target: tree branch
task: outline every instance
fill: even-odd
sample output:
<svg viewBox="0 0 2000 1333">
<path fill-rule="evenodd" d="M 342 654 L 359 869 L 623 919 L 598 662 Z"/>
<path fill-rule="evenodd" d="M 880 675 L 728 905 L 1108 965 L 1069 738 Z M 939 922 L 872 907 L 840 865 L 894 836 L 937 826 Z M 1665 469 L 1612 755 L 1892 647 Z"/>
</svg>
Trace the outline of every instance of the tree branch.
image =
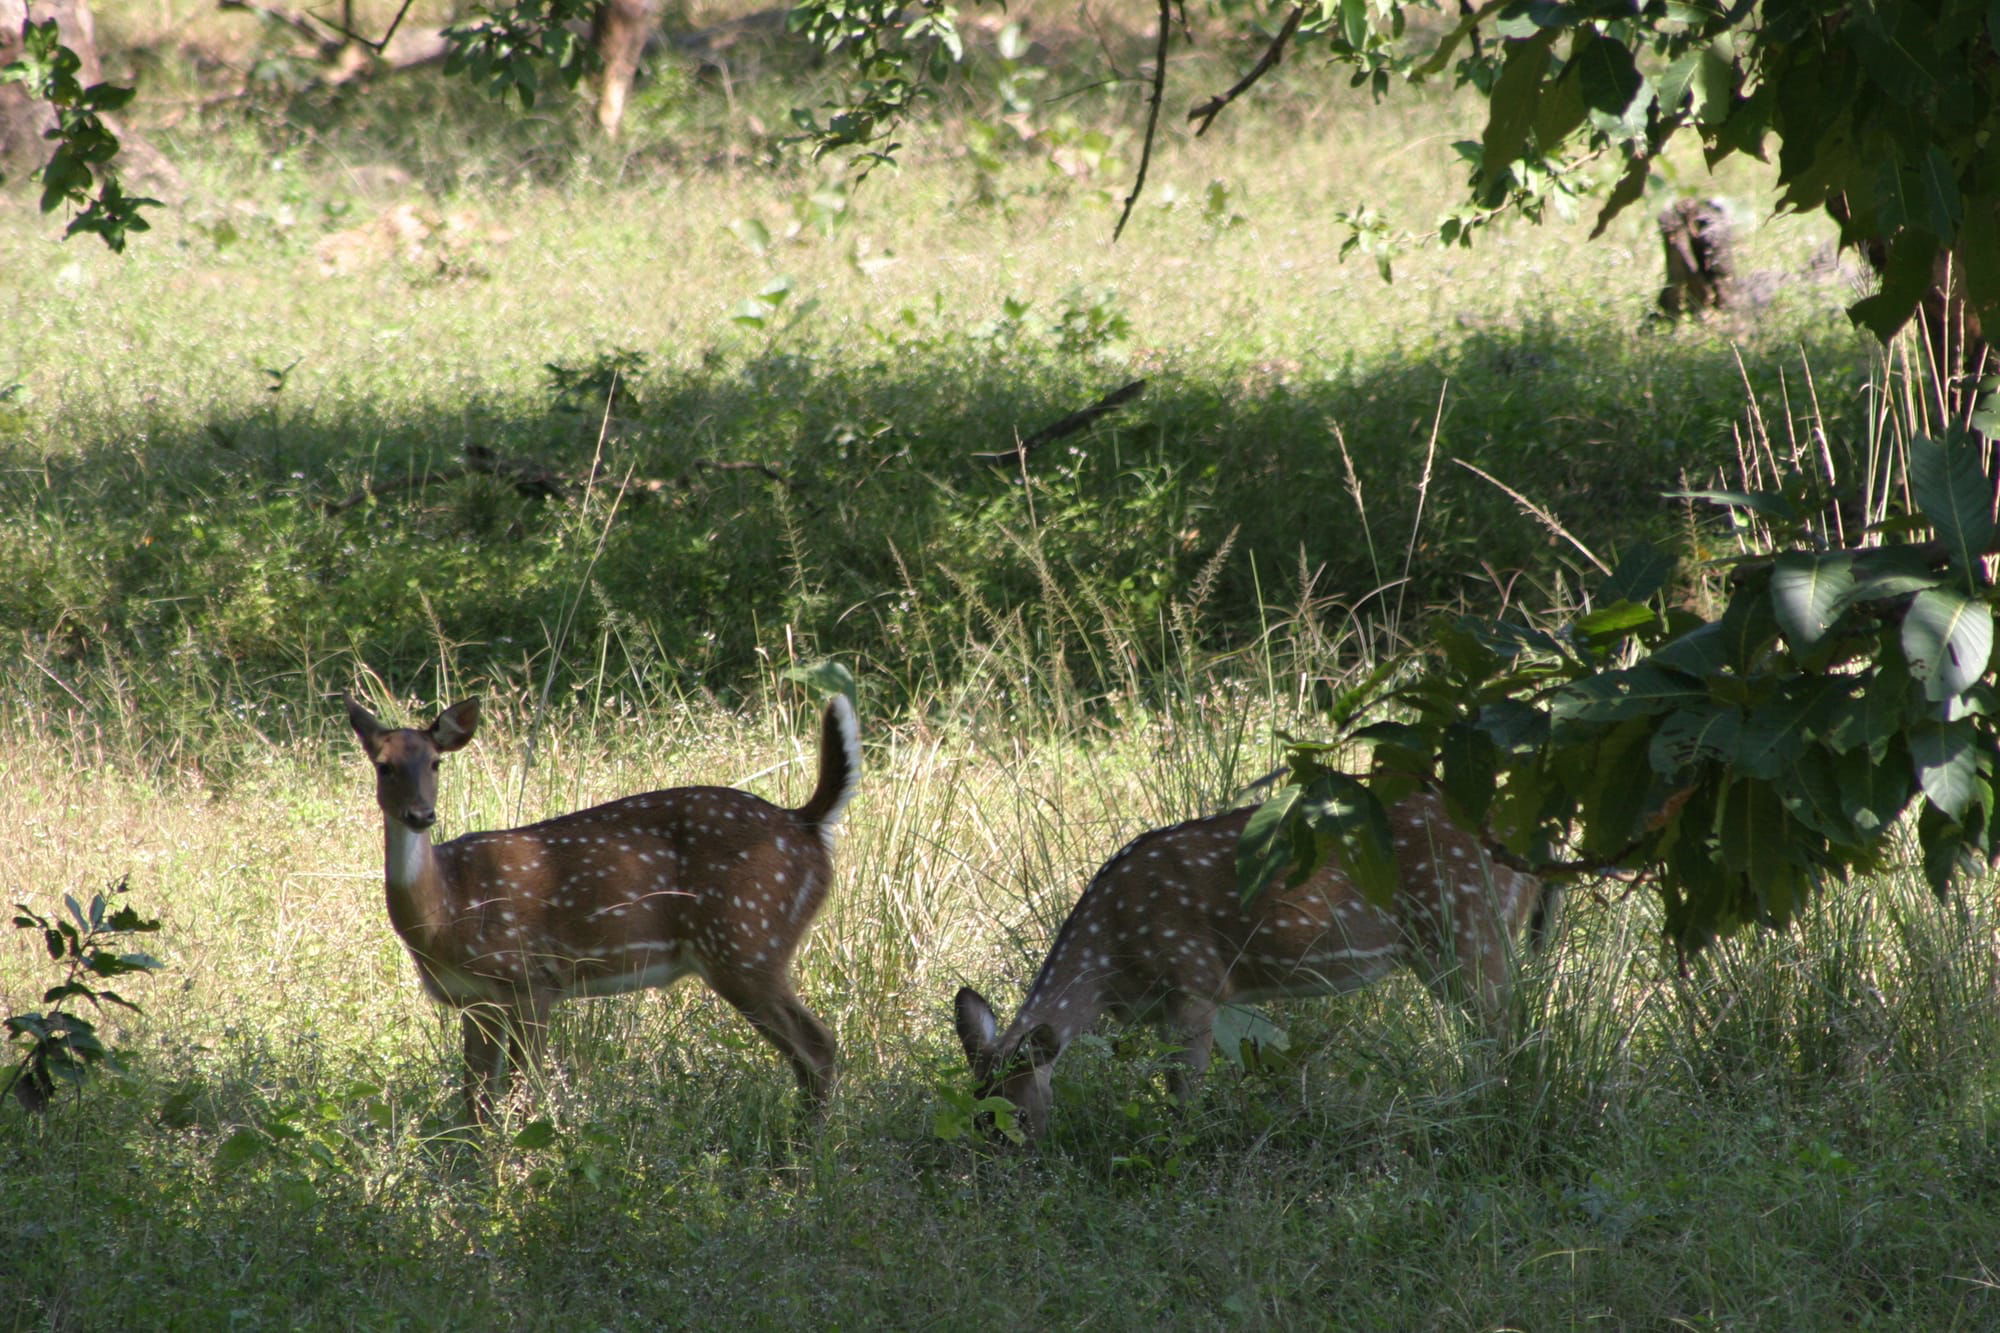
<svg viewBox="0 0 2000 1333">
<path fill-rule="evenodd" d="M 1301 24 L 1306 12 L 1305 6 L 1299 5 L 1292 9 L 1276 36 L 1250 71 L 1227 91 L 1190 110 L 1187 119 L 1201 121 L 1195 137 L 1203 135 L 1219 113 L 1281 62 L 1284 49 Z"/>
<path fill-rule="evenodd" d="M 1168 49 L 1171 34 L 1173 0 L 1159 0 L 1159 23 L 1156 50 L 1156 65 L 1142 155 L 1137 174 L 1114 231 L 1114 242 L 1119 238 L 1142 191 L 1147 176 L 1164 90 Z"/>
<path fill-rule="evenodd" d="M 972 454 L 974 460 L 1000 466 L 1015 466 L 1025 461 L 1032 451 L 1046 444 L 1081 431 L 1101 417 L 1135 399 L 1146 389 L 1148 381 L 1143 379 L 1133 381 L 1106 395 L 1093 404 L 1068 415 L 1034 433 L 1009 450 Z"/>
<path fill-rule="evenodd" d="M 419 473 L 390 482 L 367 484 L 343 499 L 325 501 L 322 508 L 328 515 L 340 515 L 371 499 L 408 492 L 474 475 L 490 475 L 508 481 L 522 497 L 534 499 L 569 499 L 598 479 L 595 469 L 580 478 L 559 472 L 532 461 L 501 456 L 485 445 L 467 445 L 464 466 Z M 689 465 L 690 473 L 697 470 L 724 472 L 754 472 L 795 491 L 799 486 L 771 462 L 695 459 Z M 636 498 L 690 488 L 689 473 L 675 479 L 629 478 L 622 489 Z"/>
</svg>

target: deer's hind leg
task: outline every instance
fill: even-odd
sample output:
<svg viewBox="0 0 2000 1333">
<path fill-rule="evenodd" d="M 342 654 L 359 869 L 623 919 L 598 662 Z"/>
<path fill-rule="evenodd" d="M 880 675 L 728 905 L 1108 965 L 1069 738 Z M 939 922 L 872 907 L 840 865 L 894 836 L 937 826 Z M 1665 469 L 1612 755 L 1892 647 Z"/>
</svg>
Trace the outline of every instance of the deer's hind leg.
<svg viewBox="0 0 2000 1333">
<path fill-rule="evenodd" d="M 802 1003 L 786 981 L 732 974 L 718 974 L 713 980 L 714 990 L 748 1019 L 759 1032 L 791 1062 L 809 1111 L 821 1114 L 837 1079 L 837 1046 L 830 1032 Z"/>
</svg>

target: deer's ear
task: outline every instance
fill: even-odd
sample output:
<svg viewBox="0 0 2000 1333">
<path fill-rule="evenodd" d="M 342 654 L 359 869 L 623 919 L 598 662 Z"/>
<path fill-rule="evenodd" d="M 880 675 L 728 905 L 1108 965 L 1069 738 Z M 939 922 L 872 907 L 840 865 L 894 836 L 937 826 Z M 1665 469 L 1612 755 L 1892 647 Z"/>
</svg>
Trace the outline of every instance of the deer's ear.
<svg viewBox="0 0 2000 1333">
<path fill-rule="evenodd" d="M 955 997 L 955 1026 L 958 1037 L 968 1059 L 976 1066 L 984 1059 L 990 1058 L 996 1035 L 996 1020 L 989 1003 L 980 994 L 968 987 L 961 987 Z"/>
<path fill-rule="evenodd" d="M 343 692 L 342 698 L 350 724 L 366 753 L 372 758 L 376 755 L 380 737 L 386 730 L 378 719 L 348 693 Z"/>
<path fill-rule="evenodd" d="M 474 698 L 457 703 L 440 714 L 430 727 L 433 742 L 440 751 L 448 752 L 460 749 L 472 739 L 480 717 L 480 700 Z"/>
<path fill-rule="evenodd" d="M 1048 1023 L 1038 1023 L 1023 1037 L 1019 1049 L 1028 1059 L 1032 1067 L 1041 1068 L 1054 1062 L 1060 1052 L 1061 1043 L 1054 1029 Z"/>
</svg>

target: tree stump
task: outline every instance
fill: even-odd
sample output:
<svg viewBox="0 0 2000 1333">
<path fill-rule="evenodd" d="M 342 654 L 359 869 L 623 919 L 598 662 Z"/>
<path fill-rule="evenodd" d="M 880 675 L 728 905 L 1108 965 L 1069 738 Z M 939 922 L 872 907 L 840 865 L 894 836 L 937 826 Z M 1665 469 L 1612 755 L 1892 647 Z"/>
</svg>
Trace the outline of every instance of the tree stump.
<svg viewBox="0 0 2000 1333">
<path fill-rule="evenodd" d="M 1665 253 L 1666 281 L 1657 298 L 1661 311 L 1670 318 L 1736 305 L 1738 280 L 1734 234 L 1721 200 L 1684 198 L 1673 203 L 1659 215 L 1658 222 Z"/>
</svg>

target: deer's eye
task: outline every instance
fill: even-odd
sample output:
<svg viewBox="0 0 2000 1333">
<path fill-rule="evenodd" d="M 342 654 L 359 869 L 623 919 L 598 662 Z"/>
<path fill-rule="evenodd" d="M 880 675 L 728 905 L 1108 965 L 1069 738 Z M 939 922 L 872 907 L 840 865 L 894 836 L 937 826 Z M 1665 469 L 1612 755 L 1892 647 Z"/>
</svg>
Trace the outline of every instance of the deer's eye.
<svg viewBox="0 0 2000 1333">
<path fill-rule="evenodd" d="M 441 758 L 434 758 L 431 762 L 431 771 L 436 772 L 441 769 Z"/>
<path fill-rule="evenodd" d="M 379 762 L 374 765 L 377 774 L 383 777 L 388 777 L 392 775 L 393 771 L 393 766 L 386 762 Z"/>
</svg>

